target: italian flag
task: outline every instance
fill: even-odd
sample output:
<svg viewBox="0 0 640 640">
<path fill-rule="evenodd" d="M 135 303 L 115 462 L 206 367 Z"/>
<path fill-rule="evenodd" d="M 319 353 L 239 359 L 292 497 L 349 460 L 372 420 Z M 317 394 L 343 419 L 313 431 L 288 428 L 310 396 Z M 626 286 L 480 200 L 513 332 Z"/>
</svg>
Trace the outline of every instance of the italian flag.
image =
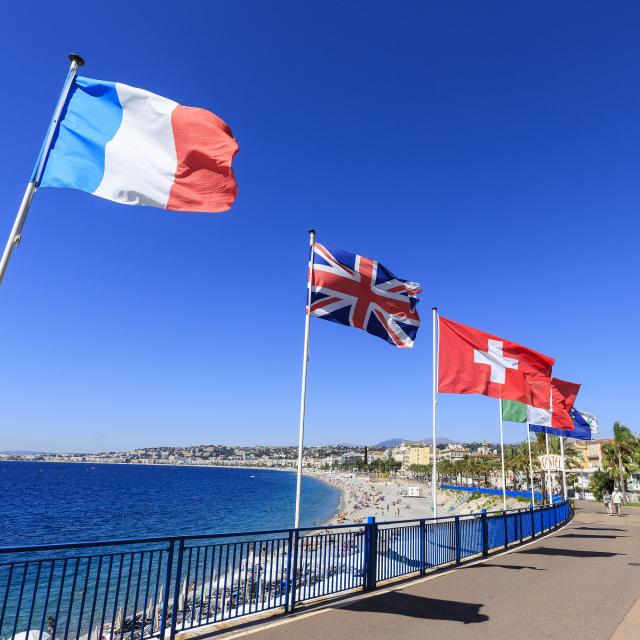
<svg viewBox="0 0 640 640">
<path fill-rule="evenodd" d="M 580 386 L 579 384 L 563 381 L 552 377 L 550 391 L 551 401 L 549 409 L 543 409 L 515 401 L 503 400 L 502 407 L 502 418 L 506 421 L 523 423 L 569 430 L 575 429 L 570 414 L 576 399 Z"/>
</svg>

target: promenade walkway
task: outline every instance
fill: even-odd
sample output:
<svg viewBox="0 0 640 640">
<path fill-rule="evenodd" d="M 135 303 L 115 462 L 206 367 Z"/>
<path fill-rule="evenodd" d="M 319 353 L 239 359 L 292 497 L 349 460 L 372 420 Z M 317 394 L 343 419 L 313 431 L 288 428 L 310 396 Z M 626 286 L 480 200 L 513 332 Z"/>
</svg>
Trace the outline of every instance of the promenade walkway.
<svg viewBox="0 0 640 640">
<path fill-rule="evenodd" d="M 577 502 L 575 519 L 568 525 L 552 535 L 503 555 L 444 574 L 429 577 L 402 586 L 352 598 L 321 609 L 301 611 L 294 616 L 225 634 L 225 638 L 247 637 L 257 640 L 384 640 L 413 640 L 424 638 L 443 640 L 528 640 L 533 639 L 584 640 L 640 640 L 640 509 L 628 508 L 622 518 L 608 516 L 598 504 Z"/>
</svg>

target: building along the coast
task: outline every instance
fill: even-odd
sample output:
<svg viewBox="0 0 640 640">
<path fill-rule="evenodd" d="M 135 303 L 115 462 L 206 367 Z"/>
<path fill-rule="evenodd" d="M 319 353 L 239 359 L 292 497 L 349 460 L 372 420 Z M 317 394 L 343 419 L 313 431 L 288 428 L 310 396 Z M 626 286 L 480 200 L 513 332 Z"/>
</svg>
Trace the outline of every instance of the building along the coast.
<svg viewBox="0 0 640 640">
<path fill-rule="evenodd" d="M 441 453 L 440 457 L 444 460 L 449 460 L 454 461 L 463 459 L 466 456 L 470 454 L 470 450 L 462 445 L 459 444 L 449 443 L 446 447 Z"/>
<path fill-rule="evenodd" d="M 431 463 L 432 453 L 432 446 L 419 445 L 421 446 L 407 446 L 403 452 L 403 457 L 402 461 L 403 469 L 408 469 L 413 465 L 427 465 Z"/>
</svg>

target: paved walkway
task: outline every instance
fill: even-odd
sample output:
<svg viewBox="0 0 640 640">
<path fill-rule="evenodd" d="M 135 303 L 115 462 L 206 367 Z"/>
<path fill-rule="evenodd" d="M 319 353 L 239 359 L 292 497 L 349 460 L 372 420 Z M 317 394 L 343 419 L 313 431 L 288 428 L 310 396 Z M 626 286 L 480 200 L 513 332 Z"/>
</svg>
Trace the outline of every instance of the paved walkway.
<svg viewBox="0 0 640 640">
<path fill-rule="evenodd" d="M 384 640 L 414 640 L 422 638 L 450 640 L 485 639 L 640 640 L 640 509 L 628 509 L 622 518 L 607 516 L 599 505 L 578 502 L 576 516 L 570 524 L 550 537 L 484 562 L 375 594 L 353 598 L 335 605 L 226 634 L 227 638 L 244 636 L 257 640 Z"/>
</svg>

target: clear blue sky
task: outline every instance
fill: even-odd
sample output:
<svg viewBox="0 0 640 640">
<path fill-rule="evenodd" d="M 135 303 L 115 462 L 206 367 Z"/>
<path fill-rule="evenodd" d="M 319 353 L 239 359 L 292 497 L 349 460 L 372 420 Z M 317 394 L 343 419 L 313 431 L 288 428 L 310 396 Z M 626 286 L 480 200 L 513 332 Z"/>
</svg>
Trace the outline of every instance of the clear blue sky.
<svg viewBox="0 0 640 640">
<path fill-rule="evenodd" d="M 0 449 L 102 450 L 166 444 L 227 443 L 293 444 L 296 440 L 304 312 L 308 227 L 316 227 L 319 241 L 376 258 L 400 276 L 422 282 L 422 327 L 413 351 L 399 350 L 363 332 L 313 319 L 306 442 L 375 442 L 390 437 L 418 438 L 430 435 L 431 306 L 438 304 L 443 315 L 527 345 L 557 358 L 556 376 L 583 384 L 578 406 L 598 414 L 606 435 L 615 419 L 639 430 L 638 374 L 640 146 L 640 7 L 634 3 L 388 2 L 217 1 L 213 2 L 8 3 L 0 23 L 3 99 L 0 106 L 0 230 L 4 244 L 67 69 L 67 53 L 75 50 L 88 60 L 83 75 L 140 86 L 188 105 L 209 108 L 229 122 L 242 148 L 234 163 L 240 191 L 233 212 L 217 215 L 178 213 L 115 204 L 80 192 L 44 188 L 38 193 L 0 293 L 1 386 L 2 422 Z M 498 402 L 480 396 L 441 396 L 439 435 L 465 440 L 498 438 Z M 507 425 L 507 440 L 524 438 L 523 426 Z"/>
</svg>

